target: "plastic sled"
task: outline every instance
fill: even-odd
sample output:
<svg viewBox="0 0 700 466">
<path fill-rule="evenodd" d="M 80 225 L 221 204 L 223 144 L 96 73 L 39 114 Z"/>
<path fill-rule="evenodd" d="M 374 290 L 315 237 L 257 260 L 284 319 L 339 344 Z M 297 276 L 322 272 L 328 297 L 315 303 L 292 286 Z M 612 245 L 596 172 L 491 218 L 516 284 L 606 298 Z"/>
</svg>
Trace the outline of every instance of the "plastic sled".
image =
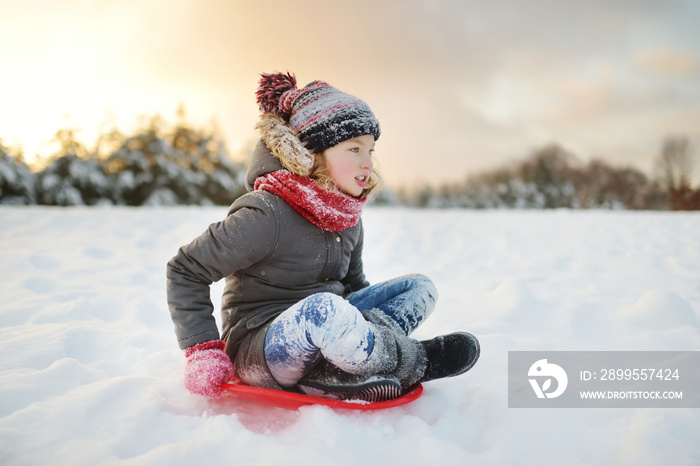
<svg viewBox="0 0 700 466">
<path fill-rule="evenodd" d="M 424 391 L 423 386 L 419 384 L 410 391 L 398 398 L 379 402 L 369 402 L 349 400 L 338 400 L 313 396 L 297 393 L 251 386 L 245 384 L 237 379 L 233 379 L 227 383 L 221 385 L 222 390 L 232 393 L 248 400 L 286 409 L 295 410 L 303 406 L 312 405 L 320 405 L 343 409 L 358 410 L 377 410 L 391 408 L 409 403 L 421 397 Z"/>
</svg>

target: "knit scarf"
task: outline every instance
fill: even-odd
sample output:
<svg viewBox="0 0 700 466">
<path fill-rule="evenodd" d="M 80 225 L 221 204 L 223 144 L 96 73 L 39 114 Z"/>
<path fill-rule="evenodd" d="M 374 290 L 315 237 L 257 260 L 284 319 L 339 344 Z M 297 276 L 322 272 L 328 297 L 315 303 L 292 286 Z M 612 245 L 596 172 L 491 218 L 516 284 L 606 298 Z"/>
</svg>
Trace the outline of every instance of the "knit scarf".
<svg viewBox="0 0 700 466">
<path fill-rule="evenodd" d="M 359 199 L 340 192 L 332 192 L 319 187 L 315 180 L 297 175 L 286 170 L 278 170 L 257 178 L 254 185 L 254 190 L 265 190 L 277 195 L 308 220 L 323 230 L 337 232 L 355 225 L 359 222 L 362 210 L 368 199 Z"/>
</svg>

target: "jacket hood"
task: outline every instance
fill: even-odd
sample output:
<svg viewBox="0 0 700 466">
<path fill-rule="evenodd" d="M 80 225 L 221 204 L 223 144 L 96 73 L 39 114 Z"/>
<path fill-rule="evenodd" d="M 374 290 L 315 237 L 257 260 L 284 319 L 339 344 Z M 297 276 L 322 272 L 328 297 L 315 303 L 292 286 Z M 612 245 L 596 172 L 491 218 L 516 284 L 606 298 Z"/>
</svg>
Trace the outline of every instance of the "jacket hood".
<svg viewBox="0 0 700 466">
<path fill-rule="evenodd" d="M 257 178 L 271 172 L 283 169 L 284 168 L 281 163 L 280 160 L 275 157 L 262 139 L 258 141 L 258 142 L 254 150 L 246 172 L 246 179 L 245 183 L 247 191 L 253 191 L 255 182 Z"/>
</svg>

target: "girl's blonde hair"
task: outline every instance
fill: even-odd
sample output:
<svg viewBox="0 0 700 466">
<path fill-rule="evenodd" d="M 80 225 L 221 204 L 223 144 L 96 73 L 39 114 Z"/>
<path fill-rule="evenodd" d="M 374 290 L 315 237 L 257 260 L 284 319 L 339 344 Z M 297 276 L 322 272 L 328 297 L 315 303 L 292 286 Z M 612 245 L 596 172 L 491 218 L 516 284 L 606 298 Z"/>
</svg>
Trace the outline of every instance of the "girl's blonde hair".
<svg viewBox="0 0 700 466">
<path fill-rule="evenodd" d="M 316 181 L 324 190 L 340 192 L 340 190 L 331 177 L 326 160 L 324 152 L 319 153 L 314 153 L 314 162 L 309 176 Z M 381 188 L 381 177 L 375 166 L 372 171 L 367 184 L 358 198 L 363 199 L 370 197 L 372 195 L 376 195 Z"/>
</svg>

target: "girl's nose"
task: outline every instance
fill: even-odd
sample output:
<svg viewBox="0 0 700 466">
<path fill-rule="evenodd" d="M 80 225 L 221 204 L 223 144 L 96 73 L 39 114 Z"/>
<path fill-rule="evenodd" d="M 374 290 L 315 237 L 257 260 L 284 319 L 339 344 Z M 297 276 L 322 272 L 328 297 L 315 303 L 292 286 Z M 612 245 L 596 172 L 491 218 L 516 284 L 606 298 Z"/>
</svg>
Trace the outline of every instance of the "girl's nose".
<svg viewBox="0 0 700 466">
<path fill-rule="evenodd" d="M 365 154 L 364 153 L 361 162 L 361 168 L 366 169 L 372 169 L 373 167 L 372 157 L 370 153 L 369 152 Z"/>
</svg>

